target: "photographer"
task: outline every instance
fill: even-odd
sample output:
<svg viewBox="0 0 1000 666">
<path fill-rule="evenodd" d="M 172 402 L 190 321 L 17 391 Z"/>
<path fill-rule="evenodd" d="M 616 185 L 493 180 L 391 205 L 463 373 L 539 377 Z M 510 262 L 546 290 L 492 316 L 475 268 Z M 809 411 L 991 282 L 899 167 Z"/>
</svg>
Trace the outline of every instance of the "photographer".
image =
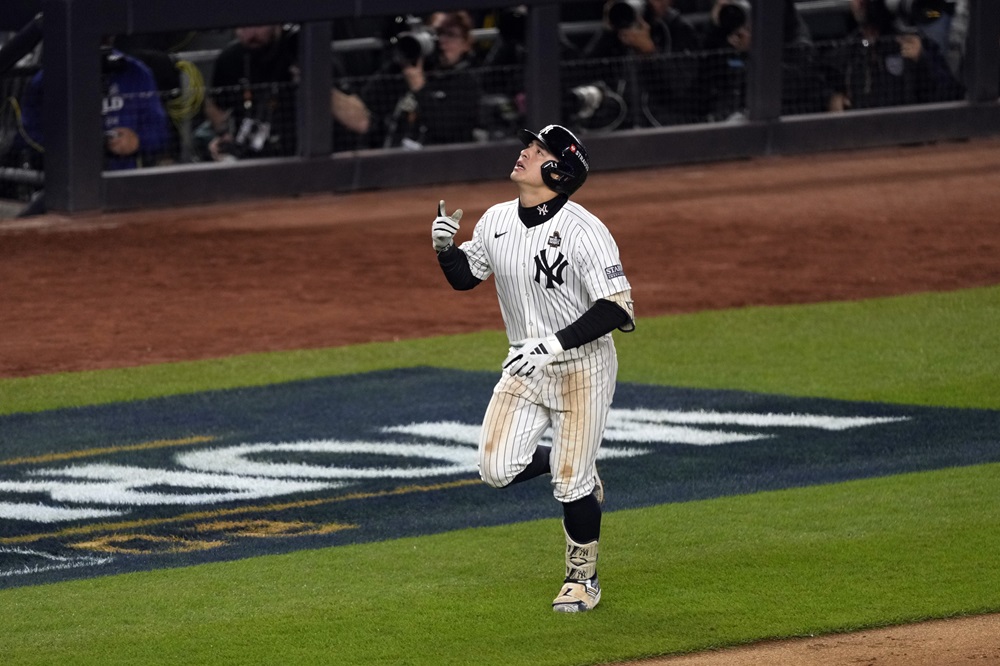
<svg viewBox="0 0 1000 666">
<path fill-rule="evenodd" d="M 710 20 L 706 28 L 703 44 L 705 50 L 725 49 L 731 47 L 731 25 L 748 22 L 751 6 L 748 0 L 712 0 L 709 12 Z M 783 11 L 783 42 L 785 47 L 807 48 L 812 46 L 812 38 L 808 25 L 796 6 L 795 0 L 784 0 Z"/>
<path fill-rule="evenodd" d="M 603 26 L 584 50 L 583 57 L 591 62 L 586 69 L 591 73 L 596 72 L 603 89 L 613 91 L 621 97 L 627 110 L 622 116 L 620 124 L 605 128 L 652 127 L 694 121 L 691 92 L 697 76 L 696 60 L 693 55 L 700 47 L 695 28 L 671 6 L 672 0 L 611 0 L 605 3 Z"/>
<path fill-rule="evenodd" d="M 965 90 L 953 75 L 937 43 L 920 32 L 914 24 L 914 16 L 893 11 L 884 0 L 851 0 L 851 10 L 858 27 L 845 41 L 825 55 L 833 92 L 830 99 L 830 110 L 834 111 L 936 102 L 961 99 Z"/>
<path fill-rule="evenodd" d="M 214 134 L 207 147 L 212 160 L 294 155 L 296 147 L 295 91 L 297 48 L 293 32 L 284 30 L 280 25 L 239 27 L 235 29 L 236 40 L 225 47 L 215 61 L 212 78 L 212 95 L 206 99 L 204 110 Z"/>
<path fill-rule="evenodd" d="M 205 100 L 204 110 L 207 121 L 197 134 L 203 159 L 221 161 L 259 157 L 289 156 L 295 154 L 297 146 L 297 100 L 299 77 L 297 30 L 276 25 L 237 27 L 234 40 L 221 51 L 215 62 L 212 78 L 212 95 Z M 335 85 L 331 90 L 330 105 L 334 131 L 334 151 L 356 149 L 360 137 L 368 132 L 369 114 L 359 97 Z M 335 81 L 342 75 L 335 61 L 331 65 Z"/>
<path fill-rule="evenodd" d="M 712 122 L 743 121 L 747 114 L 747 78 L 753 38 L 750 4 L 744 0 L 717 0 L 712 12 L 712 26 L 705 42 L 712 45 L 702 61 L 703 105 L 705 119 Z M 827 110 L 829 91 L 821 69 L 816 62 L 814 47 L 807 27 L 796 10 L 793 0 L 785 0 L 783 24 L 781 70 L 781 115 L 823 112 Z"/>
<path fill-rule="evenodd" d="M 480 82 L 475 72 L 476 62 L 473 49 L 472 20 L 466 11 L 435 13 L 426 24 L 411 17 L 406 21 L 404 30 L 389 40 L 386 64 L 369 81 L 361 92 L 361 97 L 372 112 L 371 147 L 418 149 L 426 145 L 475 141 L 474 130 L 479 126 L 479 112 L 482 95 Z"/>
</svg>

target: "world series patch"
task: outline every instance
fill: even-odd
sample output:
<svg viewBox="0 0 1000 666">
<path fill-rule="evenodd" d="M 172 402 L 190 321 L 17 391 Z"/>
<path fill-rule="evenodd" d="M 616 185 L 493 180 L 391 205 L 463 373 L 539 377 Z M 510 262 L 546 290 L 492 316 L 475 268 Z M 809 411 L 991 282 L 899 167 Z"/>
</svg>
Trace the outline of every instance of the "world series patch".
<svg viewBox="0 0 1000 666">
<path fill-rule="evenodd" d="M 624 273 L 621 265 L 617 264 L 612 266 L 605 268 L 606 276 L 609 280 L 619 277 L 624 277 Z"/>
</svg>

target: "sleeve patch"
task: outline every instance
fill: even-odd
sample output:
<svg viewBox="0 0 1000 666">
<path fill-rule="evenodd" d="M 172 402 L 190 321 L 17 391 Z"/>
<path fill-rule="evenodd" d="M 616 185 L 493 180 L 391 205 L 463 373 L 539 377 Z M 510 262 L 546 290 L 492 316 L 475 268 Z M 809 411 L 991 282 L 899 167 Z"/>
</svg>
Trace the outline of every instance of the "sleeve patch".
<svg viewBox="0 0 1000 666">
<path fill-rule="evenodd" d="M 620 277 L 624 277 L 624 273 L 621 264 L 617 264 L 605 268 L 605 271 L 607 279 L 610 280 Z"/>
</svg>

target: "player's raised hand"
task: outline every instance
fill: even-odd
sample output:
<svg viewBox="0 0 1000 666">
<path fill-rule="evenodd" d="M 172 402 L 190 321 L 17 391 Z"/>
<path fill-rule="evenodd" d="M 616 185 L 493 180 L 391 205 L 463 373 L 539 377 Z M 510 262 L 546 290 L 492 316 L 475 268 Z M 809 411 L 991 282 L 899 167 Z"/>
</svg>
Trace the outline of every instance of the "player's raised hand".
<svg viewBox="0 0 1000 666">
<path fill-rule="evenodd" d="M 502 366 L 504 372 L 512 376 L 519 376 L 528 377 L 540 372 L 560 354 L 564 351 L 556 336 L 552 335 L 545 338 L 527 338 L 520 347 L 511 349 Z"/>
<path fill-rule="evenodd" d="M 441 252 L 449 247 L 454 243 L 453 239 L 459 228 L 459 223 L 463 213 L 462 209 L 456 209 L 450 216 L 446 216 L 445 211 L 445 201 L 441 200 L 438 207 L 438 213 L 432 225 L 432 243 L 436 252 Z"/>
</svg>

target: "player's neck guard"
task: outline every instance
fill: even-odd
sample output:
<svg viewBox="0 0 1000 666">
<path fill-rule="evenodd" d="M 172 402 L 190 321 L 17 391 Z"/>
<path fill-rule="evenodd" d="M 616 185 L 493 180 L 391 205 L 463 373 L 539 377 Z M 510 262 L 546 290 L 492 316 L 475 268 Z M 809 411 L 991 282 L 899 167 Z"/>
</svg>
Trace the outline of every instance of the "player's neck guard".
<svg viewBox="0 0 1000 666">
<path fill-rule="evenodd" d="M 553 198 L 539 205 L 526 207 L 518 204 L 518 214 L 519 218 L 526 227 L 530 228 L 551 220 L 568 201 L 568 195 L 564 194 L 558 194 Z"/>
</svg>

